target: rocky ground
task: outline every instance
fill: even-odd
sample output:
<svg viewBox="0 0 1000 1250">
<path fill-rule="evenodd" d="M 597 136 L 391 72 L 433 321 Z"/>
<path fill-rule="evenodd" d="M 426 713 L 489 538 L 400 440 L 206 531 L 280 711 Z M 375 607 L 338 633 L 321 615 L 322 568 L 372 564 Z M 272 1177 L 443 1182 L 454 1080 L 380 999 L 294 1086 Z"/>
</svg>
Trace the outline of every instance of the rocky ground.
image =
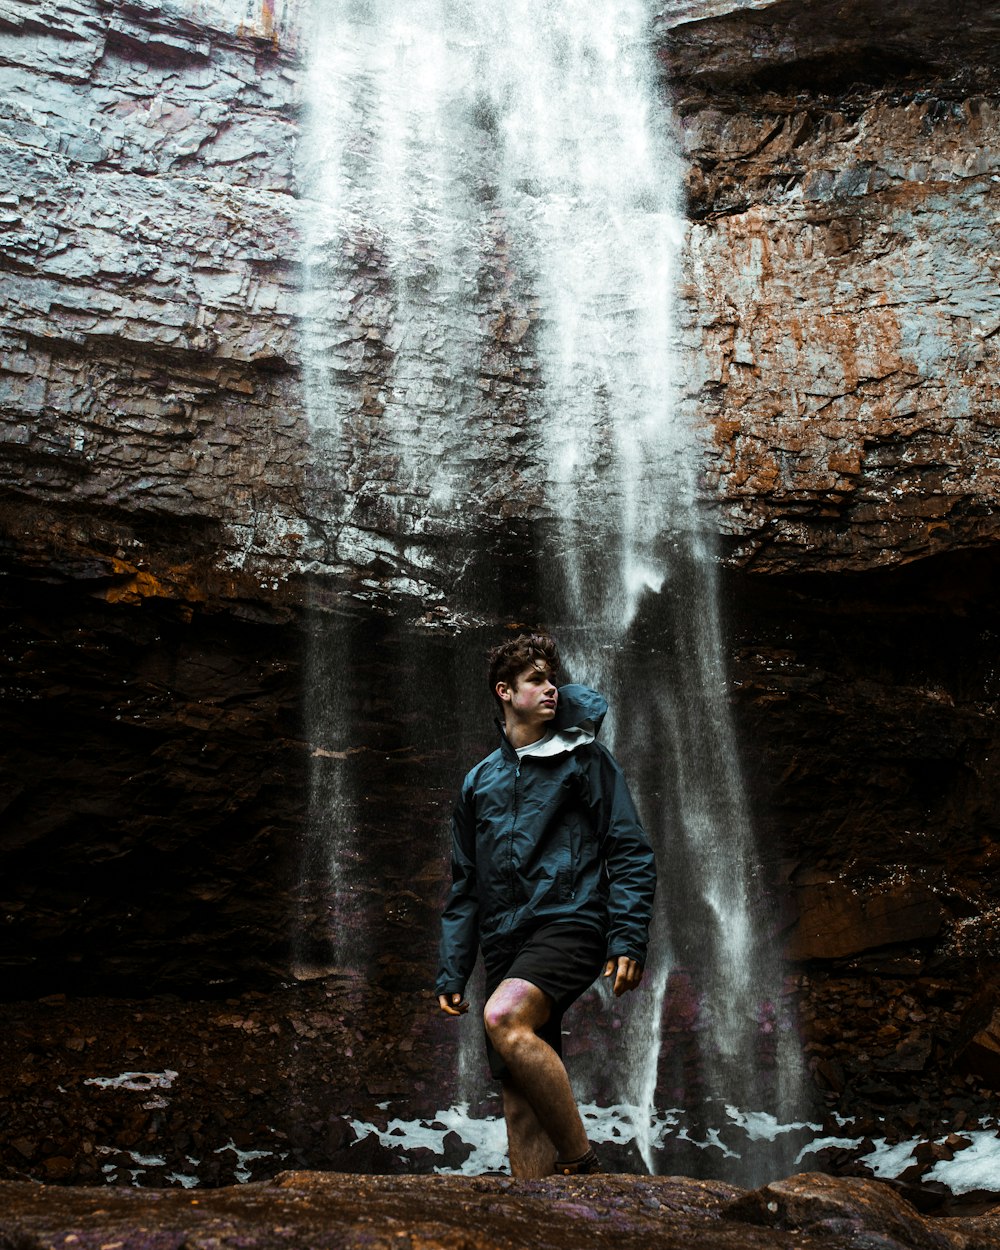
<svg viewBox="0 0 1000 1250">
<path fill-rule="evenodd" d="M 391 1159 L 374 1140 L 347 1159 L 346 1151 L 359 1140 L 348 1119 L 380 1119 L 379 1103 L 396 1102 L 431 1117 L 448 1088 L 427 1088 L 441 1031 L 427 992 L 423 1011 L 410 1020 L 411 1005 L 370 987 L 362 1010 L 342 981 L 217 1001 L 67 999 L 59 994 L 33 1004 L 8 1004 L 1 1009 L 5 1040 L 0 1079 L 6 1109 L 2 1175 L 72 1183 L 221 1184 L 273 1175 L 283 1167 L 326 1167 L 351 1171 L 386 1171 L 420 1166 L 420 1157 Z"/>
<path fill-rule="evenodd" d="M 209 1188 L 269 1179 L 291 1167 L 363 1174 L 427 1173 L 502 1166 L 503 1143 L 497 1101 L 480 1082 L 485 1099 L 464 1112 L 455 1106 L 459 1098 L 455 1028 L 436 1013 L 429 991 L 405 996 L 331 977 L 277 991 L 218 1000 L 65 998 L 0 1006 L 0 1100 L 5 1109 L 0 1155 L 0 1178 L 64 1185 L 134 1185 L 157 1188 Z M 997 1131 L 996 1097 L 977 1080 L 949 1072 L 946 1057 L 920 1057 L 929 1070 L 878 1061 L 879 1027 L 894 1012 L 874 1013 L 876 998 L 909 1012 L 901 987 L 873 981 L 862 987 L 842 978 L 810 985 L 803 1012 L 810 1035 L 824 1039 L 806 1051 L 823 1055 L 816 1074 L 827 1090 L 779 1140 L 776 1152 L 719 1108 L 710 1124 L 704 1107 L 679 1112 L 654 1151 L 658 1173 L 706 1178 L 774 1175 L 804 1167 L 842 1176 L 890 1175 L 899 1191 L 926 1212 L 951 1213 L 981 1206 L 989 1195 L 971 1190 L 954 1195 L 930 1173 L 938 1161 L 982 1152 Z M 596 1116 L 590 1122 L 606 1166 L 617 1173 L 646 1170 L 627 1135 Z M 894 1146 L 901 1154 L 889 1174 L 880 1165 L 878 1151 Z M 570 1046 L 570 1072 L 582 1071 Z"/>
<path fill-rule="evenodd" d="M 1000 1236 L 1000 1207 L 971 1218 L 925 1219 L 884 1185 L 864 1180 L 836 1180 L 810 1172 L 748 1192 L 727 1184 L 670 1177 L 598 1177 L 519 1181 L 494 1176 L 474 1178 L 373 1178 L 286 1171 L 272 1181 L 196 1195 L 116 1189 L 64 1189 L 0 1182 L 0 1244 L 13 1250 L 38 1250 L 53 1246 L 85 1250 L 260 1250 L 301 1246 L 314 1250 L 411 1246 L 423 1250 L 484 1250 L 528 1246 L 542 1250 L 596 1250 L 612 1243 L 624 1250 L 643 1250 L 652 1243 L 666 1250 L 687 1250 L 693 1243 L 723 1250 L 762 1250 L 766 1247 L 817 1250 L 995 1250 Z"/>
</svg>

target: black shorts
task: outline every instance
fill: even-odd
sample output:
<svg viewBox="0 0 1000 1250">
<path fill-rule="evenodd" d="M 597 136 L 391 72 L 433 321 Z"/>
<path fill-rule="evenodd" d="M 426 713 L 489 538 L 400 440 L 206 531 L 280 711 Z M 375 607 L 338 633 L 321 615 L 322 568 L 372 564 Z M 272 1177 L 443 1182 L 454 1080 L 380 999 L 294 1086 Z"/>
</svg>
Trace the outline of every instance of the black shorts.
<svg viewBox="0 0 1000 1250">
<path fill-rule="evenodd" d="M 502 980 L 515 978 L 529 982 L 543 991 L 551 1001 L 550 1017 L 535 1033 L 561 1055 L 561 1027 L 563 1014 L 573 1002 L 585 992 L 599 975 L 606 960 L 606 937 L 597 929 L 560 919 L 538 929 L 515 949 L 495 949 L 484 955 L 487 1002 Z M 486 1034 L 486 1048 L 491 1074 L 501 1080 L 510 1073 Z"/>
</svg>

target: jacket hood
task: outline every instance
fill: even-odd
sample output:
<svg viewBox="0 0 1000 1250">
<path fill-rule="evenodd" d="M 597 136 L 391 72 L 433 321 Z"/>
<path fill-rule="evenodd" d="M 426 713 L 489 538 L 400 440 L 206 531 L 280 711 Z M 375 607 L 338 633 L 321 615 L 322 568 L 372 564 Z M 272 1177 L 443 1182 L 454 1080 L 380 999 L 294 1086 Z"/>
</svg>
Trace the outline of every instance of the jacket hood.
<svg viewBox="0 0 1000 1250">
<path fill-rule="evenodd" d="M 556 713 L 552 723 L 553 732 L 560 733 L 581 728 L 596 737 L 608 709 L 608 704 L 604 697 L 591 688 L 578 684 L 567 684 L 558 688 L 558 700 Z"/>
<path fill-rule="evenodd" d="M 541 741 L 527 750 L 535 757 L 549 757 L 572 751 L 595 740 L 608 709 L 607 701 L 597 692 L 583 685 L 569 684 L 558 687 L 558 700 L 556 714 L 547 733 Z M 517 754 L 507 738 L 502 722 L 498 719 L 496 723 L 501 735 L 501 751 L 514 761 Z"/>
<path fill-rule="evenodd" d="M 594 690 L 581 685 L 568 684 L 558 688 L 559 696 L 556 713 L 549 731 L 539 744 L 527 750 L 535 756 L 552 756 L 572 751 L 595 740 L 608 707 L 606 700 Z"/>
</svg>

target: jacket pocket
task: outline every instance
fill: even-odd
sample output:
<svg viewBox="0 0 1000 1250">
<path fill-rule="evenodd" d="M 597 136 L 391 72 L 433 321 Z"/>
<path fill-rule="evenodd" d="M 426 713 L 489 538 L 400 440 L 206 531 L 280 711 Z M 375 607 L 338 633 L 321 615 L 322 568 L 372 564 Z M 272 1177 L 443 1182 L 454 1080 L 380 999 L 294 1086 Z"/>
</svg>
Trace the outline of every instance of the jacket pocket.
<svg viewBox="0 0 1000 1250">
<path fill-rule="evenodd" d="M 561 902 L 568 902 L 575 898 L 580 876 L 580 860 L 582 832 L 578 813 L 569 812 L 564 822 L 564 835 L 558 879 L 559 898 Z"/>
</svg>

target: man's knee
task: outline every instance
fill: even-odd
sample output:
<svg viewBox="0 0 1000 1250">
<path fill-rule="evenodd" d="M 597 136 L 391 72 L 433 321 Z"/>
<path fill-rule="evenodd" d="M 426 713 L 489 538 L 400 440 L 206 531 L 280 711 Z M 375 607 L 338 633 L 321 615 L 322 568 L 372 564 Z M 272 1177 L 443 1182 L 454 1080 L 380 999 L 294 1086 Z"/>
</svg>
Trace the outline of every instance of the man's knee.
<svg viewBox="0 0 1000 1250">
<path fill-rule="evenodd" d="M 516 1004 L 505 1000 L 495 1001 L 491 999 L 484 1008 L 484 1024 L 486 1031 L 494 1045 L 511 1034 L 526 1027 Z"/>
<path fill-rule="evenodd" d="M 491 1041 L 499 1049 L 498 1044 L 522 1034 L 532 1036 L 537 1028 L 544 1024 L 549 1014 L 549 1001 L 546 994 L 531 984 L 512 980 L 501 984 L 484 1006 L 484 1025 Z"/>
</svg>

